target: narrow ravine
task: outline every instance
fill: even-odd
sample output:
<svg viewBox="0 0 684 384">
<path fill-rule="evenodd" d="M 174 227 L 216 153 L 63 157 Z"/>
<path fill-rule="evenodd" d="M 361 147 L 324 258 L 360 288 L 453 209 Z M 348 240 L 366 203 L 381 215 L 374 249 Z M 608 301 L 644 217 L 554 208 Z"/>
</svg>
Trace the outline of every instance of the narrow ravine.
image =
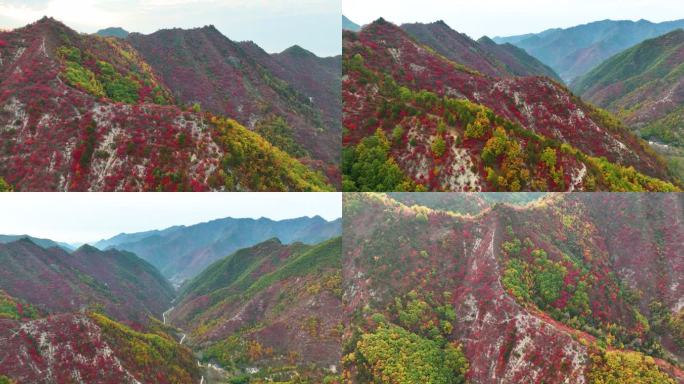
<svg viewBox="0 0 684 384">
<path fill-rule="evenodd" d="M 167 326 L 167 314 L 171 312 L 175 307 L 176 306 L 172 306 L 172 307 L 168 309 L 162 314 L 163 320 L 163 324 Z M 181 333 L 181 338 L 179 342 L 180 345 L 182 345 L 186 337 L 186 333 Z M 204 384 L 205 379 L 203 375 L 202 374 L 200 384 Z M 203 366 L 199 360 L 197 360 L 197 363 L 199 367 L 203 367 Z"/>
</svg>

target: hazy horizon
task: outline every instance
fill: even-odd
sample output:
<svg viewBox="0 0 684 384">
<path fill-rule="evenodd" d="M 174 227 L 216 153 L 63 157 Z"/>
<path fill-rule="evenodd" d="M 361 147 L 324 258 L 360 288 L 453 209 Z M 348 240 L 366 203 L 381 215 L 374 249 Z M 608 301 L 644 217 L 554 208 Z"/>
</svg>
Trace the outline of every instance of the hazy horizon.
<svg viewBox="0 0 684 384">
<path fill-rule="evenodd" d="M 258 219 L 263 217 L 278 221 L 306 216 L 311 217 L 318 215 L 331 222 L 342 217 L 342 198 L 339 192 L 313 193 L 258 192 L 252 193 L 170 193 L 10 193 L 0 194 L 0 205 L 4 217 L 0 224 L 0 235 L 25 235 L 73 244 L 90 243 L 110 238 L 121 233 L 131 233 L 165 229 L 169 227 L 183 225 L 187 226 L 229 217 Z"/>
<path fill-rule="evenodd" d="M 322 57 L 341 55 L 341 41 L 339 34 L 341 26 L 339 2 L 331 0 L 299 0 L 295 8 L 286 0 L 83 0 L 78 2 L 70 0 L 0 0 L 0 27 L 14 29 L 34 22 L 45 16 L 53 17 L 79 32 L 88 33 L 111 27 L 120 27 L 128 31 L 149 34 L 162 29 L 179 28 L 188 29 L 214 25 L 220 32 L 233 41 L 253 41 L 269 53 L 278 53 L 294 45 L 298 45 Z"/>
<path fill-rule="evenodd" d="M 406 23 L 427 23 L 442 20 L 455 30 L 476 39 L 486 35 L 493 38 L 535 33 L 554 28 L 567 28 L 604 20 L 626 20 L 637 21 L 643 19 L 656 23 L 684 19 L 684 3 L 672 1 L 620 0 L 608 0 L 601 2 L 585 0 L 560 0 L 549 6 L 547 0 L 522 0 L 514 2 L 503 0 L 483 0 L 476 2 L 469 2 L 467 7 L 463 6 L 464 1 L 426 0 L 419 6 L 407 0 L 377 0 L 370 2 L 359 0 L 343 0 L 342 14 L 359 25 L 367 24 L 381 17 L 398 25 Z"/>
</svg>

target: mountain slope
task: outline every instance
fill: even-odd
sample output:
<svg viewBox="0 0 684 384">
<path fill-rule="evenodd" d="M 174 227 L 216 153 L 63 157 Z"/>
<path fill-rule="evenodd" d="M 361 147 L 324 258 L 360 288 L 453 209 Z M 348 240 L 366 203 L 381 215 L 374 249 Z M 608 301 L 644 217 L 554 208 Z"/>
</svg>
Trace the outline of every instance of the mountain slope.
<svg viewBox="0 0 684 384">
<path fill-rule="evenodd" d="M 342 15 L 342 29 L 344 30 L 348 30 L 356 32 L 360 30 L 361 26 L 355 23 L 346 17 L 347 16 Z"/>
<path fill-rule="evenodd" d="M 485 36 L 476 42 L 465 34 L 461 34 L 450 28 L 447 24 L 440 20 L 436 22 L 427 24 L 420 23 L 404 24 L 400 26 L 420 43 L 430 47 L 440 54 L 453 61 L 464 65 L 490 76 L 499 77 L 522 76 L 545 76 L 555 79 L 561 80 L 551 69 L 523 51 L 509 44 L 499 45 Z"/>
<path fill-rule="evenodd" d="M 380 376 L 391 382 L 400 382 L 400 375 L 424 374 L 464 378 L 472 382 L 502 382 L 588 383 L 612 378 L 637 383 L 683 383 L 681 335 L 673 326 L 682 309 L 682 261 L 677 252 L 684 240 L 684 199 L 678 194 L 556 194 L 522 207 L 498 204 L 474 217 L 417 206 L 410 208 L 384 195 L 351 193 L 344 196 L 343 282 L 347 325 L 344 373 L 357 382 L 372 382 Z M 421 345 L 413 360 L 401 361 L 401 357 L 413 352 L 414 345 Z M 448 194 L 457 207 L 464 194 Z"/>
<path fill-rule="evenodd" d="M 101 251 L 89 246 L 84 246 L 70 254 L 59 248 L 44 249 L 26 239 L 7 244 L 0 244 L 0 260 L 3 266 L 0 272 L 0 288 L 10 295 L 21 299 L 47 313 L 58 313 L 100 309 L 115 319 L 128 323 L 147 324 L 150 316 L 161 317 L 162 312 L 169 307 L 174 294 L 173 289 L 154 267 L 130 253 L 115 251 Z"/>
<path fill-rule="evenodd" d="M 437 54 L 417 42 L 401 29 L 381 19 L 355 34 L 346 30 L 344 38 L 343 124 L 345 128 L 343 162 L 346 190 L 408 190 L 412 189 L 457 190 L 676 190 L 668 181 L 672 180 L 662 159 L 610 115 L 583 102 L 563 87 L 548 78 L 532 77 L 492 78 Z"/>
<path fill-rule="evenodd" d="M 100 314 L 60 314 L 45 318 L 21 322 L 0 319 L 0 337 L 3 341 L 3 346 L 0 350 L 0 373 L 19 383 L 64 383 L 75 382 L 106 383 L 192 383 L 199 382 L 200 375 L 192 354 L 188 349 L 179 345 L 164 334 L 137 332 Z"/>
<path fill-rule="evenodd" d="M 641 43 L 612 57 L 573 83 L 573 90 L 591 102 L 615 112 L 631 126 L 637 129 L 648 127 L 650 124 L 676 120 L 675 116 L 679 115 L 684 99 L 683 86 L 684 82 L 682 58 L 684 58 L 684 30 L 680 29 Z M 684 131 L 676 125 L 667 130 L 659 131 L 653 138 L 671 144 L 684 145 Z"/>
<path fill-rule="evenodd" d="M 341 357 L 340 329 L 342 316 L 341 289 L 341 238 L 337 237 L 315 245 L 294 244 L 284 245 L 275 238 L 235 253 L 213 264 L 183 287 L 178 303 L 168 315 L 171 323 L 189 331 L 188 343 L 201 351 L 204 360 L 218 364 L 234 377 L 255 367 L 259 377 L 292 377 L 294 371 L 300 376 L 319 379 L 329 371 L 335 373 Z"/>
<path fill-rule="evenodd" d="M 336 65 L 333 61 L 317 58 L 316 67 L 327 67 L 325 71 L 316 70 L 307 74 L 307 78 L 299 79 L 297 74 L 288 73 L 291 67 L 285 67 L 283 77 L 260 62 L 259 57 L 252 56 L 253 49 L 245 49 L 242 44 L 231 41 L 212 26 L 188 30 L 175 29 L 161 30 L 150 35 L 132 34 L 127 39 L 157 71 L 179 100 L 187 104 L 199 103 L 202 108 L 214 113 L 230 116 L 251 129 L 257 129 L 260 123 L 278 117 L 285 119 L 290 131 L 286 136 L 300 144 L 307 152 L 312 159 L 334 165 L 338 164 L 339 123 L 335 124 L 334 116 L 329 115 L 329 110 L 339 110 L 339 98 L 335 99 L 325 87 L 339 81 L 339 72 L 334 71 Z M 275 61 L 281 63 L 283 57 L 274 57 Z M 312 87 L 324 90 L 311 92 Z M 322 91 L 328 97 L 321 97 Z"/>
<path fill-rule="evenodd" d="M 172 105 L 175 101 L 166 85 L 130 44 L 122 40 L 91 35 L 80 35 L 53 19 L 44 18 L 33 24 L 0 35 L 0 135 L 4 144 L 0 149 L 0 175 L 16 190 L 169 190 L 311 190 L 330 189 L 321 176 L 234 121 L 195 111 L 186 111 Z"/>
<path fill-rule="evenodd" d="M 680 20 L 658 23 L 652 23 L 646 20 L 632 21 L 620 21 L 604 20 L 564 29 L 552 29 L 536 34 L 530 34 L 521 36 L 503 37 L 493 38 L 498 43 L 510 43 L 516 45 L 552 68 L 568 83 L 581 76 L 605 60 L 617 53 L 647 39 L 656 37 L 676 29 L 684 27 L 684 20 Z"/>
<path fill-rule="evenodd" d="M 251 246 L 275 236 L 285 243 L 302 242 L 313 244 L 335 236 L 339 236 L 341 232 L 341 219 L 329 222 L 319 216 L 312 218 L 300 218 L 278 221 L 262 218 L 257 220 L 225 218 L 190 226 L 171 227 L 165 230 L 131 235 L 121 235 L 116 238 L 96 243 L 95 246 L 102 248 L 115 248 L 135 253 L 155 266 L 167 277 L 177 284 L 196 275 L 213 262 L 239 249 Z"/>
<path fill-rule="evenodd" d="M 615 113 L 642 137 L 650 141 L 655 149 L 670 159 L 670 163 L 679 178 L 684 180 L 684 129 L 681 122 L 684 111 L 684 66 L 681 61 L 684 56 L 684 30 L 679 29 L 665 35 L 645 41 L 610 58 L 585 75 L 575 80 L 572 85 L 573 89 L 584 98 Z"/>
</svg>

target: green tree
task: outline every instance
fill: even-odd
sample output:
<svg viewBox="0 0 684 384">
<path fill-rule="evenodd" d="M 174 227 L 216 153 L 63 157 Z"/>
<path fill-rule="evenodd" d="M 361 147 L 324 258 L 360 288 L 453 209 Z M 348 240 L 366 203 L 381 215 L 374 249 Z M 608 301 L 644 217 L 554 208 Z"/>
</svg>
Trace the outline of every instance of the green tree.
<svg viewBox="0 0 684 384">
<path fill-rule="evenodd" d="M 410 181 L 389 154 L 390 144 L 383 131 L 378 129 L 374 135 L 365 138 L 355 147 L 348 147 L 343 150 L 343 187 L 345 191 L 403 191 L 420 190 L 419 186 Z"/>
<path fill-rule="evenodd" d="M 437 136 L 433 141 L 431 145 L 431 150 L 436 159 L 442 157 L 445 152 L 446 148 L 446 144 L 444 140 L 441 136 Z"/>
<path fill-rule="evenodd" d="M 551 169 L 554 169 L 557 161 L 557 157 L 556 150 L 552 148 L 548 147 L 541 153 L 540 159 L 545 165 Z"/>
<path fill-rule="evenodd" d="M 458 384 L 465 383 L 465 376 L 468 369 L 468 361 L 459 346 L 449 344 L 443 349 L 438 343 L 408 331 L 398 326 L 381 324 L 375 332 L 362 335 L 357 344 L 357 351 L 368 364 L 367 368 L 376 381 L 391 384 L 412 384 L 419 383 L 442 384 Z"/>
<path fill-rule="evenodd" d="M 0 192 L 10 192 L 13 190 L 12 186 L 8 183 L 1 177 L 0 178 Z"/>
</svg>

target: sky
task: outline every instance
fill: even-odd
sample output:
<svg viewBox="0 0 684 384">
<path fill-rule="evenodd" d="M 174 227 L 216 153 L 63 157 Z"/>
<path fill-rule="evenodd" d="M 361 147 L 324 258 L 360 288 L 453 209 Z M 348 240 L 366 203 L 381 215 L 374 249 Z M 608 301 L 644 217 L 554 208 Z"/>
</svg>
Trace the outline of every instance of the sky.
<svg viewBox="0 0 684 384">
<path fill-rule="evenodd" d="M 321 56 L 333 56 L 341 53 L 341 32 L 340 0 L 0 0 L 0 27 L 9 29 L 24 26 L 47 15 L 59 20 L 79 32 L 92 33 L 107 27 L 122 27 L 130 32 L 151 33 L 164 28 L 194 28 L 212 24 L 231 40 L 238 41 L 252 40 L 268 52 L 280 52 L 296 44 Z"/>
<path fill-rule="evenodd" d="M 419 1 L 399 0 L 343 0 L 342 5 L 343 14 L 356 23 L 361 25 L 369 23 L 380 17 L 397 24 L 416 22 L 431 22 L 442 19 L 453 29 L 466 34 L 473 38 L 517 35 L 528 33 L 537 33 L 550 28 L 565 28 L 594 21 L 609 19 L 616 20 L 634 20 L 645 19 L 654 22 L 660 22 L 684 18 L 684 1 L 680 0 L 423 0 Z"/>
<path fill-rule="evenodd" d="M 108 238 L 123 232 L 128 233 L 167 228 L 176 225 L 190 225 L 224 217 L 245 218 L 255 218 L 265 217 L 275 220 L 318 215 L 327 220 L 339 219 L 342 214 L 342 193 L 291 193 L 279 192 L 236 193 L 6 193 L 0 194 L 0 234 L 13 235 L 27 235 L 70 243 L 86 243 Z"/>
</svg>

